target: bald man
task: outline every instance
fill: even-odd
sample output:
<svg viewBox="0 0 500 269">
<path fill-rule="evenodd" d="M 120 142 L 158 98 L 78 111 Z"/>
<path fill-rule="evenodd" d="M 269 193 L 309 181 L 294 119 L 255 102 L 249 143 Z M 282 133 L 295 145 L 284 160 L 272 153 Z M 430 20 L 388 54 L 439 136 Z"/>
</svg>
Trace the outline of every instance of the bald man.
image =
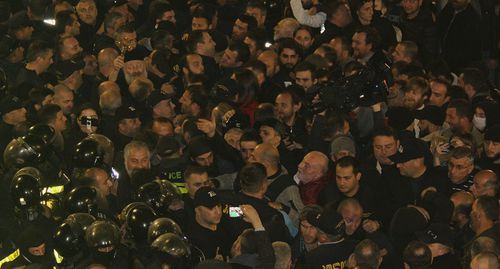
<svg viewBox="0 0 500 269">
<path fill-rule="evenodd" d="M 110 80 L 115 81 L 120 66 L 118 64 L 115 68 L 115 63 L 114 65 L 115 60 L 119 55 L 119 53 L 113 48 L 106 48 L 101 50 L 98 54 L 97 59 L 99 71 L 98 77 L 102 80 Z"/>
<path fill-rule="evenodd" d="M 53 99 L 53 103 L 59 105 L 64 115 L 69 116 L 71 113 L 73 109 L 74 103 L 74 94 L 66 85 L 62 84 L 58 84 L 53 88 L 54 94 Z"/>
<path fill-rule="evenodd" d="M 470 268 L 473 269 L 496 269 L 500 268 L 499 257 L 495 253 L 491 252 L 484 252 L 486 253 L 481 253 L 475 256 L 472 260 L 470 264 Z"/>
<path fill-rule="evenodd" d="M 493 197 L 497 196 L 499 188 L 499 184 L 497 175 L 491 170 L 482 170 L 475 175 L 473 179 L 473 184 L 470 188 L 470 190 L 474 196 L 474 197 L 478 197 L 484 195 Z"/>
<path fill-rule="evenodd" d="M 317 204 L 319 195 L 324 188 L 328 182 L 326 177 L 328 169 L 328 157 L 324 154 L 318 151 L 310 151 L 303 159 L 298 166 L 298 171 L 294 177 L 295 182 L 299 184 L 299 188 L 302 200 L 304 203 L 304 205 Z"/>
<path fill-rule="evenodd" d="M 104 92 L 105 92 L 109 90 L 114 90 L 120 92 L 120 89 L 118 84 L 112 81 L 104 81 L 100 83 L 98 87 L 98 93 L 100 97 Z"/>
<path fill-rule="evenodd" d="M 278 150 L 274 147 L 268 144 L 258 144 L 249 160 L 260 163 L 266 168 L 266 171 L 268 187 L 265 196 L 272 201 L 271 206 L 277 209 L 283 210 L 288 213 L 289 217 L 297 227 L 299 223 L 299 212 L 301 212 L 304 206 L 299 191 L 298 185 L 288 173 L 285 168 L 280 165 L 280 156 Z"/>
<path fill-rule="evenodd" d="M 266 50 L 259 54 L 257 58 L 257 60 L 265 64 L 266 66 L 266 74 L 267 78 L 271 79 L 273 77 L 279 72 L 280 68 L 279 66 L 278 55 L 274 50 Z"/>
</svg>

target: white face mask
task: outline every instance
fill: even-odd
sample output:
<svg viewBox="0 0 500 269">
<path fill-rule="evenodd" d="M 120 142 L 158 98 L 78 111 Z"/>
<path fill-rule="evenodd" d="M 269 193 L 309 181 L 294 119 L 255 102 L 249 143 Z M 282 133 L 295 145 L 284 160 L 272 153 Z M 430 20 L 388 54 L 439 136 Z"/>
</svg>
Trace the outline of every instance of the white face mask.
<svg viewBox="0 0 500 269">
<path fill-rule="evenodd" d="M 473 124 L 478 130 L 483 131 L 485 129 L 486 125 L 486 118 L 478 117 L 475 114 L 473 117 Z"/>
</svg>

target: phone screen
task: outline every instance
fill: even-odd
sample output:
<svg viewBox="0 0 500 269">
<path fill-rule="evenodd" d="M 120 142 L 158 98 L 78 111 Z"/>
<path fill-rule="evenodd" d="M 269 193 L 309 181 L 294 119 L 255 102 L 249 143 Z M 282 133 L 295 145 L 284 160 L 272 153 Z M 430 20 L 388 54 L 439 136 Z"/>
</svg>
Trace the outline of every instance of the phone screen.
<svg viewBox="0 0 500 269">
<path fill-rule="evenodd" d="M 243 215 L 242 211 L 240 207 L 229 207 L 229 215 L 231 218 L 235 218 L 240 217 Z"/>
</svg>

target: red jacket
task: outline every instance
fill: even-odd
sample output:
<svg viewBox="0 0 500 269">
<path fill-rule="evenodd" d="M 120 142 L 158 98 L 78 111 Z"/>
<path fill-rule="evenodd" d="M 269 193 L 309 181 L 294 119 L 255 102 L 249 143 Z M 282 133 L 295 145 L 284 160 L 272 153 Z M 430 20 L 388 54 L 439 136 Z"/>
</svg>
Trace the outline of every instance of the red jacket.
<svg viewBox="0 0 500 269">
<path fill-rule="evenodd" d="M 299 186 L 300 193 L 302 200 L 305 206 L 306 205 L 317 204 L 318 196 L 320 192 L 324 189 L 328 182 L 327 177 L 325 176 L 315 181 L 314 181 L 306 183 L 307 184 L 300 183 Z"/>
</svg>

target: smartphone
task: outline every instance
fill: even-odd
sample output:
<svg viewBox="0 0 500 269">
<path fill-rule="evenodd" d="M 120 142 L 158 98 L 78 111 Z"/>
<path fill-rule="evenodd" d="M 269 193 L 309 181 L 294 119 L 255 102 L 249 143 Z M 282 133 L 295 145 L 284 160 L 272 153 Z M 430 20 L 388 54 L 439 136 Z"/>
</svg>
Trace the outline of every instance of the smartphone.
<svg viewBox="0 0 500 269">
<path fill-rule="evenodd" d="M 244 214 L 243 213 L 240 207 L 229 207 L 229 217 L 234 218 L 240 217 Z"/>
</svg>

